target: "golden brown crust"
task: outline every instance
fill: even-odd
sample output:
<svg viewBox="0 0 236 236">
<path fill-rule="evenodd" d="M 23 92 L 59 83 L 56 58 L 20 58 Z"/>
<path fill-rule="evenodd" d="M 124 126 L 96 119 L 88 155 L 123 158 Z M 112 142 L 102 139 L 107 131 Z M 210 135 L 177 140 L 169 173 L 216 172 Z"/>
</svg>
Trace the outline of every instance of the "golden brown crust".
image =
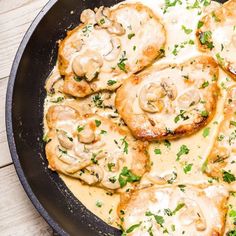
<svg viewBox="0 0 236 236">
<path fill-rule="evenodd" d="M 183 193 L 178 186 L 167 186 L 161 187 L 155 186 L 139 190 L 135 190 L 129 193 L 125 193 L 121 195 L 120 202 L 117 209 L 117 213 L 120 219 L 122 228 L 126 231 L 132 226 L 142 222 L 134 231 L 130 232 L 130 235 L 140 235 L 152 232 L 153 235 L 166 235 L 162 228 L 171 229 L 171 225 L 175 225 L 175 234 L 178 235 L 184 230 L 187 235 L 202 235 L 206 236 L 223 235 L 225 226 L 225 216 L 227 209 L 226 203 L 228 198 L 228 192 L 222 185 L 208 186 L 203 186 L 186 185 Z M 196 211 L 199 218 L 196 221 L 192 220 L 194 216 L 194 211 Z M 183 204 L 176 212 L 171 214 L 175 208 L 176 211 L 178 204 Z M 154 218 L 149 218 L 157 214 L 156 223 Z M 185 225 L 185 221 L 189 223 Z"/>
<path fill-rule="evenodd" d="M 210 177 L 218 178 L 222 180 L 223 176 L 223 171 L 229 171 L 233 174 L 235 169 L 234 166 L 235 159 L 234 157 L 235 149 L 234 145 L 235 133 L 235 127 L 236 123 L 234 123 L 236 119 L 236 85 L 232 85 L 228 90 L 227 95 L 225 102 L 224 109 L 224 116 L 222 121 L 219 126 L 218 130 L 218 134 L 213 145 L 210 153 L 207 159 L 207 167 L 206 172 Z"/>
<path fill-rule="evenodd" d="M 119 113 L 130 129 L 132 133 L 136 138 L 150 141 L 155 140 L 172 139 L 191 134 L 195 132 L 207 124 L 212 118 L 214 116 L 217 102 L 218 89 L 216 81 L 218 77 L 218 67 L 214 60 L 210 57 L 205 56 L 201 56 L 192 59 L 180 65 L 174 65 L 154 66 L 137 75 L 134 75 L 125 81 L 121 88 L 117 91 L 116 102 L 116 106 Z M 167 112 L 153 113 L 151 114 L 142 110 L 140 106 L 140 101 L 138 106 L 137 103 L 137 97 L 141 96 L 141 92 L 139 92 L 143 84 L 148 84 L 149 78 L 153 77 L 149 82 L 159 82 L 163 78 L 161 77 L 173 70 L 173 74 L 169 76 L 167 81 L 172 78 L 173 83 L 176 83 L 177 93 L 181 93 L 180 89 L 188 89 L 192 86 L 200 93 L 204 102 L 204 109 L 197 111 L 195 118 L 188 123 L 179 121 L 174 125 L 174 121 L 178 115 L 176 112 L 177 106 L 172 114 Z M 191 68 L 196 71 L 196 75 L 198 76 L 198 70 L 207 71 L 205 76 L 207 81 L 207 86 L 203 88 L 196 87 L 193 83 L 198 84 L 198 80 L 201 81 L 202 77 L 198 78 L 194 78 L 194 72 L 188 75 L 187 80 L 185 72 L 179 72 L 185 70 L 185 68 Z M 207 111 L 207 115 L 200 115 L 203 110 Z M 184 81 L 183 87 L 178 87 L 178 83 L 180 83 Z M 178 94 L 176 98 L 171 104 L 173 105 L 178 99 Z M 172 120 L 169 128 L 167 119 Z M 178 77 L 177 73 L 182 73 L 182 78 Z M 134 107 L 135 105 L 139 107 L 138 110 Z M 158 114 L 159 118 L 154 117 Z M 191 81 L 191 75 L 193 79 Z M 174 80 L 173 77 L 177 77 Z"/>
<path fill-rule="evenodd" d="M 53 170 L 81 180 L 90 185 L 95 185 L 104 188 L 114 190 L 120 188 L 118 180 L 120 174 L 125 167 L 132 173 L 140 178 L 146 172 L 149 159 L 146 150 L 148 144 L 143 142 L 134 140 L 128 129 L 119 127 L 111 121 L 106 118 L 94 114 L 90 114 L 83 116 L 79 116 L 77 111 L 67 106 L 51 106 L 47 114 L 47 121 L 50 129 L 47 135 L 49 141 L 46 145 L 46 155 L 49 163 L 49 167 Z M 109 134 L 109 140 L 106 138 Z"/>
<path fill-rule="evenodd" d="M 201 51 L 206 52 L 211 52 L 216 59 L 219 63 L 223 70 L 230 75 L 234 79 L 236 79 L 236 65 L 235 61 L 230 55 L 235 54 L 236 48 L 234 33 L 235 29 L 234 28 L 236 24 L 236 0 L 229 0 L 220 7 L 202 18 L 199 22 L 200 22 L 199 28 L 196 33 L 198 41 L 198 47 Z M 224 41 L 220 43 L 217 41 L 219 34 L 224 34 L 224 37 L 228 39 L 227 41 L 232 42 L 228 45 L 224 45 Z"/>
<path fill-rule="evenodd" d="M 117 18 L 122 21 L 122 18 L 118 16 L 123 14 L 127 15 L 128 11 L 135 11 L 136 14 L 141 14 L 139 21 L 145 15 L 143 26 L 136 29 L 136 36 L 129 25 L 124 35 L 115 35 L 111 34 L 104 29 L 95 27 L 91 24 L 81 24 L 73 30 L 68 32 L 67 37 L 59 43 L 59 50 L 58 57 L 60 74 L 66 77 L 63 88 L 63 91 L 68 94 L 77 97 L 83 97 L 101 90 L 114 90 L 118 88 L 126 77 L 141 70 L 148 65 L 149 65 L 162 53 L 161 50 L 165 44 L 165 31 L 163 26 L 155 14 L 147 7 L 139 3 L 134 4 L 130 3 L 120 4 L 117 8 L 111 10 L 110 14 L 110 18 L 117 22 Z M 119 57 L 111 61 L 106 61 L 104 54 L 103 56 L 103 64 L 96 78 L 91 81 L 82 78 L 81 81 L 76 80 L 76 75 L 72 69 L 71 62 L 73 55 L 80 55 L 80 50 L 74 46 L 76 41 L 79 45 L 79 40 L 83 40 L 82 52 L 87 44 L 87 40 L 89 39 L 91 44 L 91 39 L 80 35 L 88 25 L 91 25 L 91 34 L 95 34 L 97 30 L 100 31 L 98 40 L 95 35 L 93 38 L 94 42 L 98 45 L 101 40 L 106 41 L 101 36 L 102 35 L 107 38 L 109 37 L 112 39 L 117 38 L 121 43 Z M 141 31 L 145 31 L 145 27 L 151 27 L 157 29 L 154 30 L 151 38 L 145 33 L 142 34 Z M 125 58 L 125 68 L 120 69 L 118 65 L 122 58 Z M 138 37 L 138 35 L 145 35 L 146 39 L 146 45 L 142 43 L 144 40 Z M 117 82 L 113 84 L 107 83 L 110 79 Z M 109 46 L 110 42 L 109 41 L 100 47 Z M 102 48 L 95 49 L 99 54 Z M 134 14 L 128 14 L 131 19 Z M 88 42 L 88 47 L 90 48 L 94 46 L 90 46 Z M 135 46 L 137 48 L 130 50 Z M 139 19 L 138 15 L 135 19 Z M 125 51 L 126 55 L 122 55 Z M 118 22 L 122 24 L 123 22 Z"/>
</svg>

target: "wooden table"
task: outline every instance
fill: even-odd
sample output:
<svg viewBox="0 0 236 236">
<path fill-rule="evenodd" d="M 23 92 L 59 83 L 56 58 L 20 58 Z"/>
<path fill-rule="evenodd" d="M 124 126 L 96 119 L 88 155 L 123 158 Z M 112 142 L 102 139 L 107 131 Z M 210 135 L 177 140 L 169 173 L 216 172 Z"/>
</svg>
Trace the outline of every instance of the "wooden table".
<svg viewBox="0 0 236 236">
<path fill-rule="evenodd" d="M 27 236 L 52 235 L 52 230 L 48 224 L 44 220 L 35 209 L 25 193 L 16 174 L 10 155 L 7 141 L 5 125 L 5 100 L 7 84 L 12 63 L 18 47 L 25 33 L 32 21 L 47 2 L 49 0 L 0 0 L 0 236 L 5 236 L 12 235 L 16 236 L 21 235 Z"/>
</svg>

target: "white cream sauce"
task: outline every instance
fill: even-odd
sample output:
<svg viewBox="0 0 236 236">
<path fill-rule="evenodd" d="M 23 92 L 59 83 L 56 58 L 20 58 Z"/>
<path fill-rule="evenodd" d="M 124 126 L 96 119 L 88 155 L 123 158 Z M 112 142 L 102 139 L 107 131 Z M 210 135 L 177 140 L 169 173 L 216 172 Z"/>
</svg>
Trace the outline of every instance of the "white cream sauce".
<svg viewBox="0 0 236 236">
<path fill-rule="evenodd" d="M 151 143 L 149 151 L 152 164 L 151 171 L 143 179 L 144 184 L 150 182 L 150 179 L 154 180 L 158 177 L 168 176 L 171 182 L 184 184 L 189 183 L 211 183 L 215 181 L 209 178 L 201 172 L 206 158 L 211 148 L 217 132 L 218 125 L 222 118 L 222 113 L 224 98 L 228 86 L 232 84 L 232 80 L 221 70 L 220 75 L 219 83 L 222 95 L 219 100 L 216 114 L 211 123 L 194 135 L 174 141 L 157 143 Z M 165 6 L 165 0 L 140 0 L 138 1 L 150 7 L 158 16 L 162 21 L 167 31 L 167 44 L 165 50 L 166 57 L 156 62 L 157 64 L 172 63 L 180 63 L 192 57 L 201 54 L 197 49 L 195 35 L 198 22 L 205 13 L 218 6 L 219 4 L 212 2 L 210 6 L 204 7 L 201 2 L 199 8 L 192 8 L 196 0 L 182 0 L 182 5 L 178 0 L 176 6 L 170 7 L 166 9 L 166 13 L 163 13 Z M 116 208 L 120 197 L 116 194 L 109 196 L 106 191 L 98 188 L 83 185 L 79 180 L 60 175 L 60 176 L 67 186 L 72 192 L 87 208 L 104 221 L 116 227 Z M 94 101 L 95 94 L 87 98 L 74 100 L 70 98 L 66 98 L 63 94 L 58 93 L 52 97 L 48 96 L 45 101 L 45 115 L 49 106 L 59 97 L 65 97 L 60 104 L 69 104 L 77 107 L 80 112 L 84 111 L 97 113 L 111 118 L 111 114 L 115 114 L 118 118 L 113 119 L 115 122 L 120 123 L 120 119 L 113 109 L 105 109 L 96 107 Z M 188 153 L 180 156 L 178 162 L 176 159 L 180 150 L 183 145 L 187 146 Z M 138 2 L 135 0 L 130 0 L 127 2 Z M 101 97 L 108 93 L 100 93 Z M 158 148 L 161 151 L 156 151 L 159 155 L 154 153 Z M 45 132 L 47 132 L 47 128 L 45 123 Z M 110 102 L 113 103 L 111 98 Z"/>
</svg>

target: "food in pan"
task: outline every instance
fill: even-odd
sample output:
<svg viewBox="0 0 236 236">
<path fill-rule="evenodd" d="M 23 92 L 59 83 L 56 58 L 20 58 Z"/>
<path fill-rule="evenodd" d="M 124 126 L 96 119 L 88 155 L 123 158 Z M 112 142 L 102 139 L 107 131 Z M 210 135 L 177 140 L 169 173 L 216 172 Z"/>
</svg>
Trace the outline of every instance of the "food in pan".
<svg viewBox="0 0 236 236">
<path fill-rule="evenodd" d="M 155 187 L 147 188 L 136 191 L 130 195 L 126 194 L 122 195 L 120 204 L 118 210 L 119 217 L 121 218 L 122 225 L 124 232 L 128 232 L 128 235 L 182 235 L 184 231 L 185 235 L 211 236 L 216 235 L 222 235 L 224 231 L 225 217 L 227 209 L 225 205 L 228 197 L 228 191 L 222 186 L 217 185 L 208 187 L 193 186 L 189 185 L 182 188 L 178 186 Z"/>
<path fill-rule="evenodd" d="M 234 68 L 235 62 L 234 32 L 236 6 L 234 0 L 222 4 L 208 0 L 140 0 L 129 0 L 108 8 L 103 6 L 84 10 L 81 15 L 81 24 L 59 41 L 58 61 L 45 84 L 46 91 L 44 125 L 47 158 L 50 169 L 57 172 L 74 195 L 91 211 L 108 224 L 122 230 L 124 235 L 169 235 L 236 236 L 236 173 L 234 153 L 235 127 L 235 77 Z"/>
<path fill-rule="evenodd" d="M 51 169 L 81 180 L 89 185 L 94 185 L 111 190 L 115 190 L 124 187 L 129 183 L 137 183 L 145 172 L 148 166 L 148 157 L 145 151 L 146 149 L 145 144 L 135 140 L 127 129 L 119 127 L 106 118 L 93 114 L 92 115 L 80 116 L 76 110 L 67 106 L 58 106 L 50 106 L 46 117 L 49 130 L 47 137 L 50 141 L 46 146 L 46 155 Z"/>
<path fill-rule="evenodd" d="M 207 15 L 202 18 L 199 22 L 199 26 L 197 31 L 197 35 L 199 43 L 199 50 L 210 52 L 214 58 L 218 61 L 219 65 L 233 78 L 236 79 L 236 25 L 236 0 L 229 0 L 219 8 L 211 12 Z"/>
<path fill-rule="evenodd" d="M 216 106 L 218 89 L 217 85 L 218 73 L 218 67 L 215 61 L 210 57 L 204 56 L 200 56 L 178 65 L 173 64 L 169 65 L 154 66 L 142 72 L 127 79 L 119 89 L 116 96 L 116 106 L 119 113 L 136 138 L 146 140 L 156 140 L 177 138 L 181 136 L 185 136 L 193 133 L 197 131 L 209 122 L 214 115 Z"/>
<path fill-rule="evenodd" d="M 67 37 L 60 42 L 59 51 L 59 69 L 61 74 L 65 76 L 63 88 L 64 92 L 73 96 L 82 97 L 103 90 L 114 90 L 119 87 L 123 80 L 128 76 L 139 71 L 150 64 L 159 56 L 160 56 L 165 45 L 165 31 L 163 26 L 158 17 L 150 9 L 140 3 L 132 4 L 122 4 L 118 7 L 114 9 L 101 6 L 93 11 L 89 9 L 82 12 L 81 17 L 82 24 L 69 33 Z"/>
</svg>

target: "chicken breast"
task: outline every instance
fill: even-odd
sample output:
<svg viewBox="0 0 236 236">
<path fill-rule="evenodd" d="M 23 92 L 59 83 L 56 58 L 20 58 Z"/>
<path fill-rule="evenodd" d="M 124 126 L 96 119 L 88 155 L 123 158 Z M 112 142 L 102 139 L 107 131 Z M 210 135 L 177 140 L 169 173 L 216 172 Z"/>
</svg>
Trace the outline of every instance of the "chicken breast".
<svg viewBox="0 0 236 236">
<path fill-rule="evenodd" d="M 118 189 L 130 184 L 138 182 L 147 169 L 148 159 L 146 152 L 146 144 L 140 141 L 136 142 L 127 129 L 123 129 L 113 123 L 109 119 L 96 115 L 91 115 L 81 116 L 73 109 L 67 106 L 59 105 L 50 107 L 46 116 L 49 131 L 47 135 L 46 154 L 49 164 L 49 168 L 53 170 L 81 180 L 90 185 L 95 185 L 107 189 L 113 190 Z"/>
<path fill-rule="evenodd" d="M 126 236 L 136 236 L 165 235 L 178 236 L 182 235 L 195 236 L 212 236 L 223 235 L 224 229 L 226 209 L 227 210 L 226 204 L 228 196 L 228 192 L 224 187 L 220 185 L 206 187 L 178 185 L 180 186 L 162 187 L 158 187 L 156 186 L 136 191 L 131 196 L 123 195 L 118 209 L 118 213 L 121 220 L 121 225 Z"/>
<path fill-rule="evenodd" d="M 179 65 L 157 65 L 152 67 L 137 75 L 134 75 L 127 79 L 117 92 L 116 103 L 117 110 L 136 138 L 146 140 L 154 140 L 171 139 L 176 138 L 194 133 L 208 123 L 214 115 L 216 106 L 218 89 L 217 85 L 218 73 L 218 67 L 214 60 L 210 57 L 204 56 L 199 56 L 183 63 Z"/>
<path fill-rule="evenodd" d="M 198 29 L 196 33 L 198 40 L 199 49 L 203 51 L 211 52 L 212 56 L 217 60 L 219 64 L 226 72 L 232 76 L 232 78 L 236 79 L 236 0 L 229 0 L 220 7 L 202 18 L 198 24 Z"/>
<path fill-rule="evenodd" d="M 236 181 L 236 177 L 234 175 L 236 172 L 236 86 L 234 85 L 229 88 L 226 99 L 224 109 L 224 117 L 219 127 L 218 134 L 211 151 L 207 159 L 206 166 L 206 172 L 209 176 L 218 178 L 226 182 L 230 183 Z"/>
<path fill-rule="evenodd" d="M 100 7 L 94 11 L 88 9 L 84 11 L 81 16 L 81 24 L 76 28 L 68 33 L 68 36 L 60 42 L 59 49 L 59 57 L 58 55 L 60 75 L 65 76 L 63 91 L 66 93 L 76 97 L 83 97 L 101 90 L 114 90 L 120 86 L 123 80 L 132 74 L 141 70 L 146 66 L 150 64 L 159 56 L 163 53 L 166 38 L 164 27 L 160 21 L 149 8 L 139 3 L 133 4 L 126 3 L 113 8 Z"/>
</svg>

